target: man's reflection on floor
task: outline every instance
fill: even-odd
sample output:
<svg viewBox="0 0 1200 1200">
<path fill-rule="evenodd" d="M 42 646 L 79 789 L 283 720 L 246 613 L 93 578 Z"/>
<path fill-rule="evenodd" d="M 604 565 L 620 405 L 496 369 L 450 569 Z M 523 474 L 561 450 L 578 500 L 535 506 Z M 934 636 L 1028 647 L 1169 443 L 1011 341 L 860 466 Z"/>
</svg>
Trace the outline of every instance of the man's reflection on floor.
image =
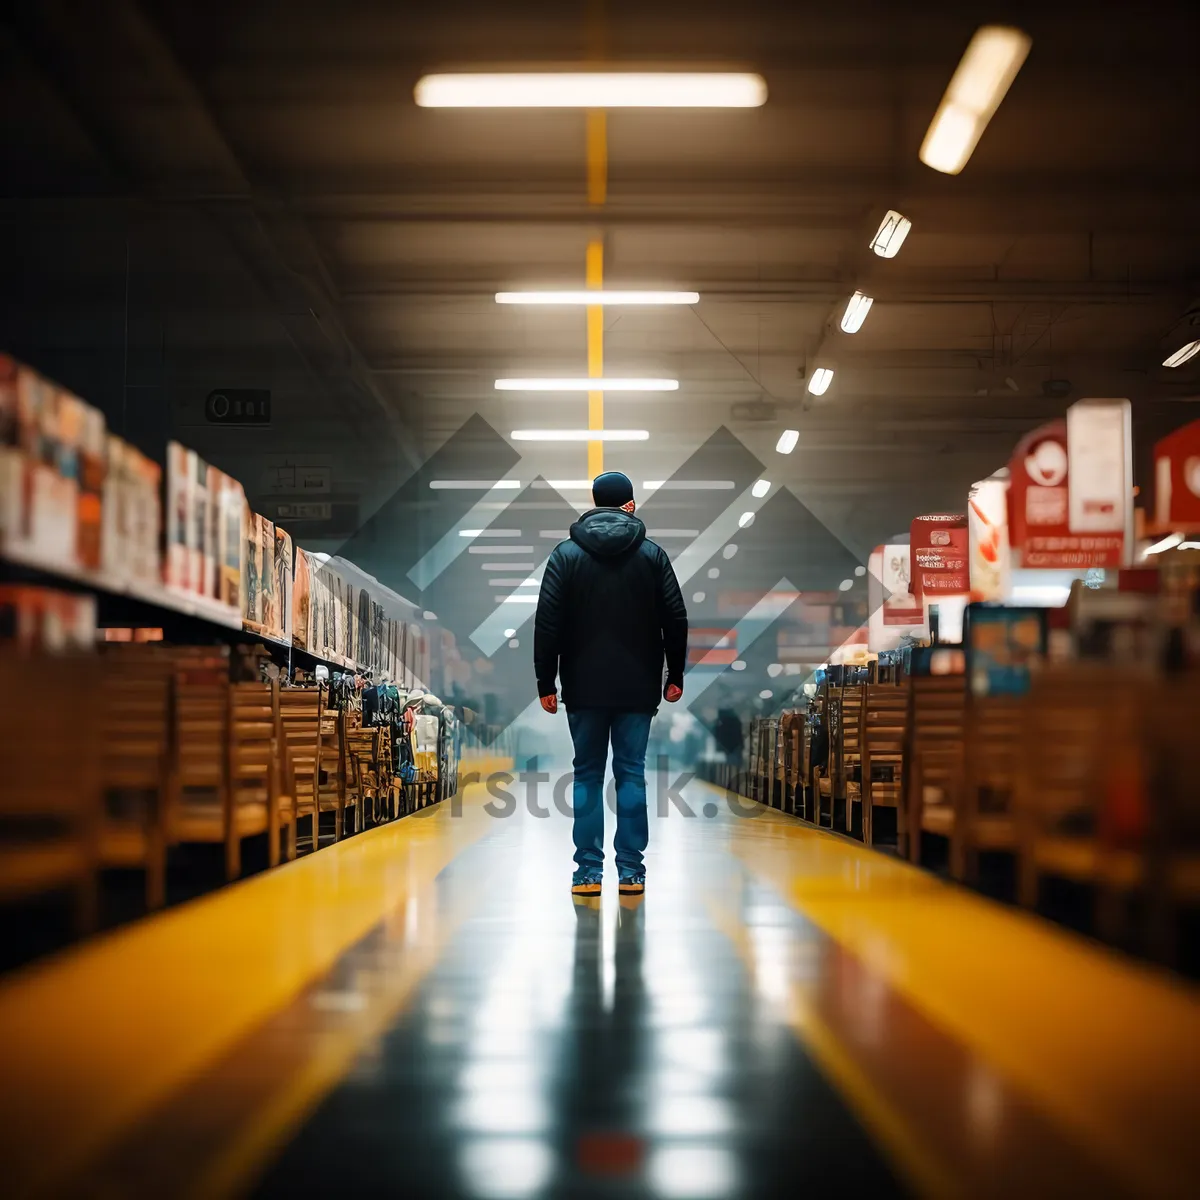
<svg viewBox="0 0 1200 1200">
<path fill-rule="evenodd" d="M 621 897 L 617 911 L 611 956 L 604 955 L 605 915 L 599 898 L 575 897 L 576 928 L 570 1027 L 574 1043 L 571 1051 L 575 1069 L 566 1073 L 572 1082 L 565 1099 L 572 1111 L 571 1125 L 578 1131 L 573 1164 L 579 1176 L 619 1178 L 639 1173 L 644 1155 L 642 1128 L 649 1053 L 649 1022 L 643 970 L 644 928 L 644 896 Z"/>
</svg>

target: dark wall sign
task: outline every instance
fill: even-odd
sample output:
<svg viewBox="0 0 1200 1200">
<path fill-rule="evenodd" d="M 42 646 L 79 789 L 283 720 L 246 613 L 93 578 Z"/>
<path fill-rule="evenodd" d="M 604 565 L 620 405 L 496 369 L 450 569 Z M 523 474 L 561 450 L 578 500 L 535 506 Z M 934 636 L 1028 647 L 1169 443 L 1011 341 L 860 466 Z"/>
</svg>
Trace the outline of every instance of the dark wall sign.
<svg viewBox="0 0 1200 1200">
<path fill-rule="evenodd" d="M 205 417 L 209 424 L 266 426 L 271 424 L 271 395 L 268 389 L 216 389 L 207 396 L 205 403 Z"/>
</svg>

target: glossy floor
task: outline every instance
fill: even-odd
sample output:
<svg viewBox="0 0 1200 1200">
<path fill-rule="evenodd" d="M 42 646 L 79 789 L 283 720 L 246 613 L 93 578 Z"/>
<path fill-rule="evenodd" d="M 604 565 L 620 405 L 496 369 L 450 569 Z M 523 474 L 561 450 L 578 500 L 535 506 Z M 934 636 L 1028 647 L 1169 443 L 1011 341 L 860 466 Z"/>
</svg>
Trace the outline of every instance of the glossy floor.
<svg viewBox="0 0 1200 1200">
<path fill-rule="evenodd" d="M 1050 928 L 825 833 L 694 784 L 653 815 L 646 898 L 618 898 L 612 877 L 600 902 L 571 901 L 569 824 L 550 799 L 499 803 L 482 790 L 144 923 L 15 977 L 0 988 L 0 1136 L 12 1193 L 71 1195 L 435 1195 L 478 1197 L 865 1195 L 1190 1195 L 1200 1177 L 1195 1080 L 1200 1077 L 1200 1021 L 1195 993 Z"/>
</svg>

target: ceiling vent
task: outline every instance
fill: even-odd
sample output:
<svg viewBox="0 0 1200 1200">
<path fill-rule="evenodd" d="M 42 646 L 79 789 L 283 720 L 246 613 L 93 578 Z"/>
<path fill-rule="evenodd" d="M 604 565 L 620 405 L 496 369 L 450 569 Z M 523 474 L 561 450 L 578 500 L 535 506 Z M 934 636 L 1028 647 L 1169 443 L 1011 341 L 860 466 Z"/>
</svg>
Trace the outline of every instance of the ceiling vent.
<svg viewBox="0 0 1200 1200">
<path fill-rule="evenodd" d="M 778 412 L 777 405 L 769 401 L 758 399 L 735 403 L 731 409 L 732 419 L 750 422 L 766 422 L 775 420 Z"/>
</svg>

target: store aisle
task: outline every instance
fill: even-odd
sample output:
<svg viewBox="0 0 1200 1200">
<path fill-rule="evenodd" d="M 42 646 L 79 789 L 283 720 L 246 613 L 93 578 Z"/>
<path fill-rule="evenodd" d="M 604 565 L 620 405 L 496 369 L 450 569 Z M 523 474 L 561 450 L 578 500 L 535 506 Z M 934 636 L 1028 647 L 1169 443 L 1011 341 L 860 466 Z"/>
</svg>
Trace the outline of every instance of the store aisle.
<svg viewBox="0 0 1200 1200">
<path fill-rule="evenodd" d="M 498 816 L 482 786 L 424 816 L 404 819 L 91 944 L 0 985 L 0 1050 L 10 1085 L 0 1101 L 0 1136 L 15 1194 L 162 1196 L 383 1194 L 464 1196 L 773 1196 L 816 1187 L 821 1195 L 1185 1195 L 1196 1176 L 1197 1001 L 1193 993 L 1021 914 L 1016 914 L 851 843 L 694 783 L 653 820 L 646 898 L 622 902 L 610 884 L 598 905 L 571 901 L 569 822 L 549 803 L 534 816 L 518 783 L 511 816 Z"/>
</svg>

